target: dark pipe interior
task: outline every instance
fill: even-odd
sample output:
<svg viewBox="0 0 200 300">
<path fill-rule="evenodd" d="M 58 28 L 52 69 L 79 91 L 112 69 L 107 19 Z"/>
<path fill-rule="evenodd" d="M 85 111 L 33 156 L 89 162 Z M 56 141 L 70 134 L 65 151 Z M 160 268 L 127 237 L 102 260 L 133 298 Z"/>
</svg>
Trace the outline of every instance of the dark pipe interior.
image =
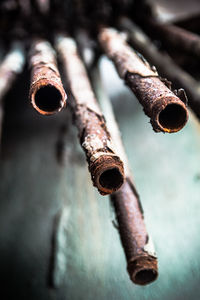
<svg viewBox="0 0 200 300">
<path fill-rule="evenodd" d="M 187 118 L 187 114 L 185 110 L 181 105 L 175 104 L 171 104 L 167 106 L 166 107 L 159 115 L 159 122 L 162 127 L 170 130 L 174 130 L 179 128 L 183 126 L 185 123 Z"/>
<path fill-rule="evenodd" d="M 107 170 L 103 172 L 100 176 L 99 181 L 101 186 L 105 188 L 111 189 L 115 189 L 119 187 L 123 182 L 123 177 L 121 173 L 118 168 L 114 168 Z"/>
<path fill-rule="evenodd" d="M 144 270 L 142 270 L 137 273 L 135 277 L 135 282 L 137 282 L 139 284 L 146 284 L 151 282 L 155 280 L 157 276 L 157 274 L 154 270 L 148 269 Z"/>
<path fill-rule="evenodd" d="M 48 85 L 41 88 L 36 92 L 35 97 L 35 103 L 37 107 L 41 110 L 48 112 L 51 112 L 56 110 L 60 108 L 61 106 L 61 101 L 62 97 L 60 92 L 58 89 L 51 85 Z"/>
</svg>

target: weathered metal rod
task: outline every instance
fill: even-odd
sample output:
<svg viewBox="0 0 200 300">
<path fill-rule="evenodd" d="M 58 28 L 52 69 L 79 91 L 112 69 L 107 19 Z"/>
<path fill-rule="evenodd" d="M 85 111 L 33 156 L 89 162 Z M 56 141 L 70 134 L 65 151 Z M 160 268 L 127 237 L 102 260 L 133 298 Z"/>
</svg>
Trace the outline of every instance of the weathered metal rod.
<svg viewBox="0 0 200 300">
<path fill-rule="evenodd" d="M 112 140 L 106 126 L 105 121 L 97 102 L 87 75 L 84 65 L 79 56 L 75 41 L 71 38 L 64 36 L 59 36 L 56 41 L 56 45 L 64 70 L 68 85 L 72 95 L 71 102 L 72 109 L 75 119 L 75 123 L 79 133 L 80 143 L 84 151 L 85 151 L 93 183 L 98 189 L 100 193 L 104 195 L 112 193 L 120 188 L 124 180 L 124 173 L 123 164 L 118 154 L 115 150 Z"/>
<path fill-rule="evenodd" d="M 137 55 L 128 45 L 122 36 L 115 29 L 102 27 L 98 37 L 100 44 L 108 56 L 114 63 L 117 69 L 119 75 L 136 95 L 143 107 L 145 112 L 150 118 L 154 131 L 159 132 L 159 131 L 173 133 L 171 132 L 176 132 L 183 128 L 188 119 L 188 112 L 185 103 L 178 98 L 160 79 L 156 71 L 150 68 L 150 66 Z"/>
<path fill-rule="evenodd" d="M 117 149 L 124 161 L 125 177 L 125 182 L 119 190 L 111 195 L 111 201 L 114 207 L 116 216 L 118 223 L 118 227 L 120 236 L 126 257 L 127 261 L 127 269 L 131 280 L 135 283 L 141 285 L 149 284 L 157 278 L 158 274 L 157 258 L 154 249 L 152 242 L 148 235 L 144 221 L 143 211 L 141 205 L 138 194 L 135 187 L 131 172 L 130 171 L 127 157 L 121 138 L 120 132 L 114 116 L 112 106 L 103 88 L 98 68 L 98 67 L 91 70 L 91 76 L 94 89 L 105 117 L 107 126 Z"/>
<path fill-rule="evenodd" d="M 29 59 L 29 63 L 31 71 L 31 79 L 30 94 L 29 92 L 31 102 L 33 106 L 40 114 L 47 115 L 51 115 L 55 113 L 60 111 L 66 104 L 66 99 L 67 97 L 61 81 L 60 73 L 59 73 L 56 60 L 55 52 L 54 50 L 48 41 L 40 39 L 35 39 L 32 43 L 30 48 Z"/>
<path fill-rule="evenodd" d="M 129 40 L 131 44 L 138 51 L 148 59 L 151 64 L 155 65 L 161 75 L 167 77 L 174 84 L 176 88 L 182 87 L 186 91 L 188 98 L 188 103 L 199 119 L 200 117 L 200 86 L 198 82 L 188 73 L 178 66 L 172 59 L 172 58 L 165 53 L 161 53 L 144 32 L 135 24 L 129 19 L 124 17 L 119 20 L 119 25 L 121 29 L 127 31 L 129 35 Z"/>
</svg>

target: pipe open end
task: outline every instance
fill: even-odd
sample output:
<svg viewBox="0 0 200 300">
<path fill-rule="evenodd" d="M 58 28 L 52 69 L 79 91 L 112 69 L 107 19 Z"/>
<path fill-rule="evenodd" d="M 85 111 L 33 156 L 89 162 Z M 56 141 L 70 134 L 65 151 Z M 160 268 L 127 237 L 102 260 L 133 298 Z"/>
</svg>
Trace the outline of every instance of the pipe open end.
<svg viewBox="0 0 200 300">
<path fill-rule="evenodd" d="M 109 190 L 115 190 L 122 185 L 123 181 L 123 176 L 118 168 L 113 168 L 111 169 L 105 170 L 100 176 L 99 181 L 100 185 L 104 188 L 105 188 Z"/>
<path fill-rule="evenodd" d="M 92 177 L 93 182 L 94 184 L 102 195 L 112 194 L 112 193 L 117 191 L 122 185 L 124 181 L 124 169 L 122 161 L 120 160 L 118 156 L 108 155 L 101 155 L 100 157 L 93 162 L 90 166 L 90 170 Z"/>
<path fill-rule="evenodd" d="M 142 285 L 146 285 L 151 283 L 157 279 L 158 275 L 158 267 L 157 258 L 150 255 L 143 254 L 145 255 L 140 255 L 134 258 L 128 262 L 128 266 L 127 268 L 131 279 L 135 284 Z"/>
<path fill-rule="evenodd" d="M 32 98 L 32 102 L 35 108 L 42 114 L 50 115 L 61 110 L 64 105 L 61 92 L 54 86 L 52 85 L 45 85 L 38 89 L 35 94 L 33 100 Z"/>
<path fill-rule="evenodd" d="M 174 103 L 166 106 L 159 114 L 159 122 L 164 132 L 170 132 L 168 133 L 175 132 L 176 132 L 183 128 L 187 121 L 188 117 L 187 109 L 183 106 L 179 104 Z"/>
<path fill-rule="evenodd" d="M 136 273 L 134 280 L 135 283 L 141 285 L 145 285 L 150 283 L 154 281 L 157 277 L 157 272 L 153 269 L 144 269 L 140 270 L 140 271 Z"/>
</svg>

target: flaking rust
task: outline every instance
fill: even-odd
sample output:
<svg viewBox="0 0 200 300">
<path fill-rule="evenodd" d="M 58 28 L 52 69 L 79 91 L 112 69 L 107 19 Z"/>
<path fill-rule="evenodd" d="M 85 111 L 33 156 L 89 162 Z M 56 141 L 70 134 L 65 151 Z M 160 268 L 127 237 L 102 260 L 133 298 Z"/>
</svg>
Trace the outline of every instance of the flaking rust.
<svg viewBox="0 0 200 300">
<path fill-rule="evenodd" d="M 74 117 L 75 123 L 79 133 L 80 143 L 86 154 L 87 159 L 93 183 L 98 189 L 101 194 L 104 195 L 112 193 L 120 188 L 123 183 L 124 177 L 124 173 L 123 164 L 114 147 L 109 133 L 106 126 L 105 121 L 97 102 L 87 75 L 84 65 L 79 56 L 75 41 L 71 38 L 63 36 L 60 36 L 56 41 L 58 51 L 63 65 L 64 71 L 72 97 L 71 101 L 71 105 Z"/>
<path fill-rule="evenodd" d="M 115 29 L 102 27 L 99 34 L 99 41 L 105 52 L 115 65 L 119 75 L 126 83 L 135 94 L 142 105 L 144 109 L 145 114 L 150 117 L 154 131 L 159 132 L 159 131 L 173 133 L 171 132 L 176 132 L 183 128 L 188 119 L 188 114 L 186 104 L 179 99 L 159 78 L 159 76 L 155 69 L 150 67 L 148 63 L 141 59 L 128 45 L 122 35 L 119 34 Z"/>
<path fill-rule="evenodd" d="M 156 66 L 161 74 L 166 77 L 177 87 L 183 87 L 174 92 L 184 103 L 189 105 L 199 119 L 200 117 L 200 93 L 198 81 L 194 79 L 191 75 L 177 65 L 167 53 L 161 53 L 145 33 L 134 22 L 127 18 L 124 17 L 119 20 L 120 28 L 126 31 L 129 35 L 129 42 L 149 60 L 152 64 L 156 65 Z M 165 85 L 171 89 L 171 83 L 165 79 L 161 79 L 164 80 Z M 184 90 L 186 91 L 187 95 L 185 94 Z M 187 99 L 188 95 L 188 101 Z"/>
<path fill-rule="evenodd" d="M 157 279 L 158 271 L 157 259 L 152 241 L 147 232 L 144 220 L 143 211 L 139 196 L 136 190 L 130 169 L 128 159 L 121 139 L 121 135 L 114 116 L 112 106 L 103 88 L 98 68 L 96 68 L 91 72 L 91 76 L 96 94 L 106 119 L 108 128 L 117 150 L 124 163 L 125 180 L 120 189 L 111 195 L 111 200 L 115 210 L 116 218 L 118 222 L 118 228 L 121 240 L 127 260 L 127 269 L 131 280 L 135 283 L 141 285 L 146 285 Z"/>
<path fill-rule="evenodd" d="M 61 78 L 58 69 L 56 59 L 55 52 L 48 41 L 40 39 L 35 39 L 32 43 L 30 48 L 29 57 L 29 63 L 31 71 L 31 77 L 30 96 L 31 102 L 34 108 L 41 114 L 46 115 L 50 115 L 60 111 L 66 104 L 66 99 L 67 97 L 61 81 Z"/>
<path fill-rule="evenodd" d="M 149 239 L 149 238 L 145 224 L 143 214 L 140 208 L 139 197 L 134 188 L 132 180 L 128 177 L 127 177 L 121 189 L 112 195 L 111 198 L 115 211 L 118 222 L 118 228 L 120 236 L 126 257 L 127 261 L 127 269 L 131 280 L 135 283 L 141 285 L 145 285 L 150 283 L 156 279 L 158 275 L 158 268 L 157 257 L 153 245 Z"/>
</svg>

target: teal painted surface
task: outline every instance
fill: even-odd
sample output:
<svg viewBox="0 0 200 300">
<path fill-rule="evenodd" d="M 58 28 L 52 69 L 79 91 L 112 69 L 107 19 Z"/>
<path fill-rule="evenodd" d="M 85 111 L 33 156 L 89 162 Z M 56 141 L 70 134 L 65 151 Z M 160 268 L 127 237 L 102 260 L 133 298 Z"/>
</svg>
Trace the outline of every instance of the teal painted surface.
<svg viewBox="0 0 200 300">
<path fill-rule="evenodd" d="M 77 142 L 76 129 L 70 125 L 69 115 L 67 111 L 53 117 L 45 118 L 37 115 L 27 103 L 24 93 L 14 98 L 16 90 L 9 95 L 8 103 L 22 101 L 21 107 L 7 113 L 7 118 L 5 123 L 0 171 L 0 276 L 2 287 L 7 288 L 7 294 L 15 294 L 14 298 L 37 299 L 92 299 L 119 300 L 134 299 L 139 300 L 200 299 L 200 257 L 199 253 L 200 245 L 199 231 L 200 222 L 200 126 L 191 114 L 187 127 L 177 134 L 157 134 L 152 131 L 148 118 L 144 115 L 140 106 L 131 94 L 114 75 L 111 67 L 104 61 L 104 65 L 106 85 L 112 98 L 116 114 L 123 136 L 124 143 L 145 213 L 146 224 L 155 244 L 159 260 L 159 279 L 154 283 L 145 287 L 135 286 L 129 279 L 126 269 L 126 262 L 117 231 L 113 225 L 114 216 L 108 197 L 102 197 L 92 186 L 82 150 Z M 65 165 L 60 165 L 56 158 L 56 146 L 60 125 L 67 124 L 65 152 Z M 55 289 L 50 286 L 49 279 L 51 277 L 58 278 Z M 55 219 L 61 212 L 62 221 L 55 227 Z M 51 273 L 50 270 L 52 253 L 55 259 Z M 52 238 L 56 239 L 56 248 L 52 246 Z M 68 217 L 62 216 L 63 209 L 67 213 Z M 63 268 L 62 261 L 67 262 Z M 64 240 L 62 234 L 66 235 Z"/>
</svg>

